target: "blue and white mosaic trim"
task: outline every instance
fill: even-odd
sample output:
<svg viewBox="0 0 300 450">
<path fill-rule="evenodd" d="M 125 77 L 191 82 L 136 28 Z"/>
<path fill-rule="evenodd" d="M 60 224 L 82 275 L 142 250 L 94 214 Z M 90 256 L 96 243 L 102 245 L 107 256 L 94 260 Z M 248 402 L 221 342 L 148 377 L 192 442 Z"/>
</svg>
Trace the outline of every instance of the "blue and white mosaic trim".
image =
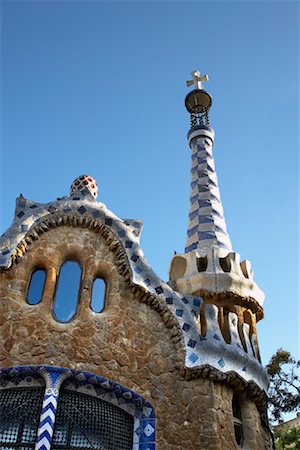
<svg viewBox="0 0 300 450">
<path fill-rule="evenodd" d="M 142 222 L 137 220 L 124 220 L 119 218 L 109 210 L 103 203 L 99 203 L 90 196 L 79 193 L 70 197 L 65 197 L 54 202 L 46 204 L 37 204 L 23 198 L 17 199 L 17 207 L 14 223 L 0 239 L 0 267 L 6 268 L 10 267 L 12 254 L 20 242 L 32 228 L 55 214 L 61 217 L 71 215 L 76 215 L 83 219 L 90 217 L 96 219 L 107 226 L 121 243 L 126 253 L 132 272 L 132 282 L 142 287 L 148 292 L 165 303 L 176 319 L 181 330 L 185 344 L 186 355 L 185 364 L 187 368 L 197 368 L 205 365 L 209 365 L 224 373 L 233 371 L 240 375 L 245 381 L 253 381 L 262 389 L 267 390 L 268 380 L 266 373 L 252 349 L 253 342 L 245 353 L 237 335 L 237 341 L 233 340 L 231 344 L 225 342 L 219 327 L 216 307 L 212 305 L 205 305 L 205 312 L 210 318 L 208 322 L 208 331 L 206 337 L 200 336 L 197 321 L 198 312 L 203 302 L 202 298 L 182 295 L 175 291 L 158 277 L 150 267 L 139 244 Z M 249 330 L 245 326 L 244 333 L 248 334 L 245 338 L 246 342 L 250 341 Z"/>
<path fill-rule="evenodd" d="M 227 232 L 218 184 L 214 161 L 212 153 L 213 147 L 213 140 L 214 134 L 212 130 L 198 128 L 189 135 L 189 142 L 192 152 L 191 184 L 190 193 L 190 210 L 185 253 L 198 249 L 204 253 L 206 248 L 216 247 L 231 251 L 232 248 L 229 236 Z"/>
<path fill-rule="evenodd" d="M 76 391 L 94 396 L 113 404 L 133 416 L 134 420 L 134 424 L 133 445 L 132 450 L 155 450 L 155 440 L 156 420 L 154 410 L 151 404 L 139 395 L 119 384 L 102 377 L 85 372 L 75 371 L 62 368 L 47 366 L 26 366 L 4 369 L 0 369 L 0 389 L 5 389 L 18 386 L 21 387 L 26 386 L 41 385 L 40 379 L 44 379 L 46 383 L 45 393 L 35 446 L 35 450 L 50 450 L 54 429 L 57 406 L 59 399 L 59 392 L 62 382 L 66 380 L 64 387 L 69 390 Z M 36 378 L 38 374 L 43 378 Z"/>
<path fill-rule="evenodd" d="M 46 387 L 38 430 L 36 443 L 35 450 L 47 450 L 51 448 L 51 444 L 54 430 L 55 416 L 57 408 L 59 392 L 59 389 L 67 374 L 59 371 L 50 371 L 46 369 L 41 369 L 40 372 L 46 382 Z"/>
</svg>

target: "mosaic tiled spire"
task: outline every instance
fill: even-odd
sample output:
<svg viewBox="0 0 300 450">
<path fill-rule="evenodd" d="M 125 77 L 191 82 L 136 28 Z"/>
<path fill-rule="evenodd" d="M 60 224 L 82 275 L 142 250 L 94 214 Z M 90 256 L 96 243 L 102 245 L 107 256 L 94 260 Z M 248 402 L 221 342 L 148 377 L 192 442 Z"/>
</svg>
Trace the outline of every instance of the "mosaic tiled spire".
<svg viewBox="0 0 300 450">
<path fill-rule="evenodd" d="M 188 86 L 195 85 L 196 89 L 188 93 L 185 99 L 185 106 L 190 115 L 190 129 L 188 133 L 188 142 L 192 152 L 191 186 L 189 220 L 185 250 L 184 254 L 175 254 L 171 261 L 169 273 L 171 285 L 184 295 L 204 295 L 214 293 L 232 294 L 240 298 L 240 302 L 244 302 L 246 298 L 253 298 L 261 307 L 264 300 L 264 295 L 254 281 L 250 262 L 247 260 L 241 261 L 239 254 L 233 251 L 230 239 L 227 232 L 218 184 L 213 155 L 214 132 L 209 123 L 209 112 L 212 102 L 211 96 L 203 89 L 202 82 L 208 81 L 207 75 L 201 76 L 199 71 L 192 71 L 193 80 L 186 81 Z"/>
<path fill-rule="evenodd" d="M 209 118 L 208 114 L 212 101 L 210 95 L 203 89 L 201 81 L 208 81 L 207 74 L 200 78 L 200 71 L 192 72 L 193 80 L 187 81 L 187 85 L 195 84 L 197 88 L 188 94 L 185 101 L 186 108 L 191 115 L 191 128 L 188 134 L 188 139 L 192 154 L 190 205 L 189 220 L 186 244 L 185 253 L 198 249 L 200 253 L 205 253 L 207 249 L 215 247 L 231 251 L 232 248 L 229 236 L 227 232 L 222 206 L 213 156 L 214 131 L 209 126 Z"/>
<path fill-rule="evenodd" d="M 222 248 L 231 251 L 232 247 L 226 227 L 215 168 L 213 153 L 214 131 L 206 127 L 193 129 L 189 133 L 189 142 L 192 152 L 191 184 L 190 197 L 190 205 L 189 220 L 185 252 L 189 252 L 196 249 L 200 249 L 200 252 L 212 247 Z"/>
</svg>

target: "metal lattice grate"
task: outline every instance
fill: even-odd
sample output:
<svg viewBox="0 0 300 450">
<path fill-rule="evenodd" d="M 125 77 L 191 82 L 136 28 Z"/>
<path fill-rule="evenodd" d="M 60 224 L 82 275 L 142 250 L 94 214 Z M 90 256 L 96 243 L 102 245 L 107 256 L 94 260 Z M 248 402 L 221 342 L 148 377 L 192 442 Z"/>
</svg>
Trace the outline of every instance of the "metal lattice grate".
<svg viewBox="0 0 300 450">
<path fill-rule="evenodd" d="M 108 450 L 131 450 L 133 443 L 133 426 L 134 420 L 132 416 L 118 407 L 100 399 L 99 398 L 76 392 L 62 389 L 60 393 L 52 446 L 52 450 L 71 449 L 81 450 L 85 449 Z"/>
<path fill-rule="evenodd" d="M 38 428 L 44 393 L 44 387 L 30 387 L 26 388 L 12 388 L 0 390 L 0 450 L 29 450 L 34 449 L 36 436 Z"/>
</svg>

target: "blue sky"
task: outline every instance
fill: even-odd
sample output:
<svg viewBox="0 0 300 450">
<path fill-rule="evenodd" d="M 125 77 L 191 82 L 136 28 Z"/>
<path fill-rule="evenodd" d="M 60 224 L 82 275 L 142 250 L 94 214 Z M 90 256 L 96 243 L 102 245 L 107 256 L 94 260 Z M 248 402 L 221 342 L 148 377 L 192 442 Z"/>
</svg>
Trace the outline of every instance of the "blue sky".
<svg viewBox="0 0 300 450">
<path fill-rule="evenodd" d="M 205 86 L 214 98 L 210 118 L 216 134 L 214 154 L 227 225 L 234 250 L 252 263 L 256 281 L 266 294 L 265 318 L 259 325 L 260 346 L 264 362 L 281 346 L 297 355 L 299 346 L 298 237 L 299 55 L 299 3 L 287 1 L 138 2 L 66 1 L 5 1 L 1 3 L 2 21 L 2 117 L 1 232 L 5 232 L 12 222 L 15 198 L 22 192 L 25 197 L 40 202 L 48 202 L 68 193 L 70 184 L 77 176 L 87 173 L 96 178 L 100 193 L 98 199 L 120 217 L 141 219 L 145 222 L 141 243 L 146 256 L 155 271 L 165 280 L 173 251 L 183 252 L 188 219 L 190 154 L 186 138 L 190 118 L 184 108 L 185 82 L 194 68 L 209 74 L 210 80 Z"/>
</svg>

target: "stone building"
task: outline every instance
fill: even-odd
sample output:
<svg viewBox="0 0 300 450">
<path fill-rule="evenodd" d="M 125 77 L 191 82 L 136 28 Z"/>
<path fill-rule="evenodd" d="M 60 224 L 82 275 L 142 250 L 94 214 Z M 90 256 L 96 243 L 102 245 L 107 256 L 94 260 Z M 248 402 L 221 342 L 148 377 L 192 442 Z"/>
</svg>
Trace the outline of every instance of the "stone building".
<svg viewBox="0 0 300 450">
<path fill-rule="evenodd" d="M 254 282 L 250 264 L 233 251 L 226 228 L 212 153 L 214 133 L 209 124 L 208 112 L 211 105 L 211 96 L 202 88 L 200 73 L 194 72 L 192 82 L 197 86 L 186 96 L 186 106 L 191 116 L 191 127 L 187 136 L 192 155 L 190 211 L 185 254 L 175 254 L 171 262 L 169 283 L 162 281 L 153 271 L 147 262 L 139 243 L 142 224 L 139 220 L 122 220 L 97 200 L 97 183 L 91 176 L 81 176 L 74 181 L 69 195 L 46 204 L 36 203 L 21 196 L 17 199 L 13 224 L 0 239 L 0 376 L 0 450 L 58 449 L 153 450 L 233 450 L 239 448 L 258 450 L 273 448 L 266 413 L 266 394 L 268 379 L 260 360 L 255 323 L 263 317 L 263 293 Z"/>
</svg>

